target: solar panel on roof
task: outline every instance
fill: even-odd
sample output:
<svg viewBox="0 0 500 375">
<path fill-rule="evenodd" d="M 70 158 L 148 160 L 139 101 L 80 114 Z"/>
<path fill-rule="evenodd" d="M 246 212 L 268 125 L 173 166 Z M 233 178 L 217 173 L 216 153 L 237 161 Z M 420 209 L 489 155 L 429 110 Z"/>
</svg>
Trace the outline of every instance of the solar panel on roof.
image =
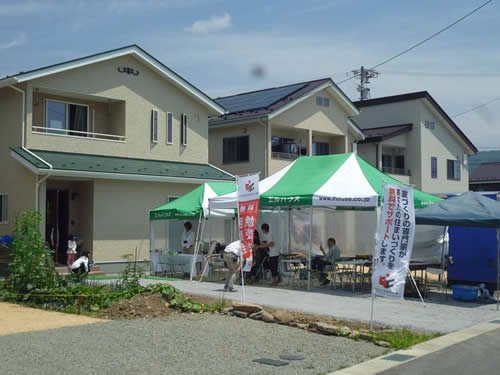
<svg viewBox="0 0 500 375">
<path fill-rule="evenodd" d="M 294 85 L 278 88 L 238 95 L 224 98 L 216 99 L 216 101 L 230 112 L 237 112 L 260 108 L 264 108 L 269 106 L 284 97 L 287 96 L 305 86 L 307 84 L 301 83 Z"/>
</svg>

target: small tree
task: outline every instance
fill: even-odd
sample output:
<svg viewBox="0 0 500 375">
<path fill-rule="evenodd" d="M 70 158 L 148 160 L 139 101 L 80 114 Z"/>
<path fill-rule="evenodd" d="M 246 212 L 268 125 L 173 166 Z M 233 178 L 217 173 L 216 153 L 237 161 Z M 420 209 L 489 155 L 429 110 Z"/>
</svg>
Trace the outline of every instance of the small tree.
<svg viewBox="0 0 500 375">
<path fill-rule="evenodd" d="M 13 246 L 14 250 L 14 259 L 10 267 L 10 276 L 6 283 L 8 288 L 14 292 L 24 294 L 35 290 L 46 289 L 57 286 L 59 279 L 50 255 L 45 248 L 45 243 L 39 228 L 41 220 L 40 214 L 32 210 L 28 210 L 16 218 L 16 223 Z"/>
</svg>

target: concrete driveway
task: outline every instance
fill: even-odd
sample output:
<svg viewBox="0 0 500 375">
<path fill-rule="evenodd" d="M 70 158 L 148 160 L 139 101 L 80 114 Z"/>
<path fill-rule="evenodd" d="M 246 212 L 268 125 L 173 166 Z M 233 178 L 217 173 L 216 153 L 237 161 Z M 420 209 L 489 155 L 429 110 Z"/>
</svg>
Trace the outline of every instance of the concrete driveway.
<svg viewBox="0 0 500 375">
<path fill-rule="evenodd" d="M 426 301 L 426 308 L 419 300 L 409 299 L 401 301 L 377 298 L 375 304 L 374 321 L 380 325 L 396 327 L 407 327 L 418 330 L 446 333 L 463 329 L 487 321 L 500 318 L 500 314 L 496 309 L 496 305 L 492 304 L 486 305 L 454 301 L 450 296 L 446 301 L 444 297 L 433 301 Z M 247 302 L 314 314 L 329 316 L 341 319 L 369 322 L 371 305 L 371 298 L 369 294 L 356 292 L 336 290 L 328 288 L 314 288 L 309 291 L 305 290 L 293 290 L 250 285 L 245 287 Z M 187 293 L 198 295 L 210 296 L 222 299 L 243 300 L 241 287 L 237 287 L 238 291 L 231 293 L 223 293 L 221 284 L 208 282 L 170 281 L 168 283 Z M 143 285 L 158 282 L 153 280 L 142 280 Z"/>
</svg>

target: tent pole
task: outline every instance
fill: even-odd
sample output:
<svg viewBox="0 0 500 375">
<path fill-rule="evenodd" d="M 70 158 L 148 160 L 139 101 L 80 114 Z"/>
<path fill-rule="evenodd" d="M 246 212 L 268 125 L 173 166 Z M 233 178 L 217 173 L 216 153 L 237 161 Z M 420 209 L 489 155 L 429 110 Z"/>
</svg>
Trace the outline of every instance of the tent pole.
<svg viewBox="0 0 500 375">
<path fill-rule="evenodd" d="M 190 281 L 194 280 L 193 279 L 193 274 L 195 265 L 195 261 L 197 254 L 197 252 L 199 241 L 200 230 L 202 222 L 203 209 L 201 209 L 198 223 L 196 238 L 195 244 L 193 257 L 192 260 L 190 276 Z"/>
<path fill-rule="evenodd" d="M 311 283 L 311 274 L 312 270 L 311 268 L 312 248 L 312 236 L 313 216 L 313 208 L 311 205 L 310 220 L 309 240 L 310 241 L 309 246 L 308 266 L 308 289 L 310 289 Z"/>
<path fill-rule="evenodd" d="M 497 231 L 497 245 L 498 249 L 497 266 L 497 311 L 499 310 L 499 306 L 500 300 L 499 301 L 500 295 L 500 228 L 498 228 Z"/>
</svg>

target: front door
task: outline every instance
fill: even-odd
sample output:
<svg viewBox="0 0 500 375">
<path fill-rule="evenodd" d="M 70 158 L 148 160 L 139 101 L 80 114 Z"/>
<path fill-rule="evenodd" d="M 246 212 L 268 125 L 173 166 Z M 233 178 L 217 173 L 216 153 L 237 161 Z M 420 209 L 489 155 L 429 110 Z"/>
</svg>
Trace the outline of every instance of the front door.
<svg viewBox="0 0 500 375">
<path fill-rule="evenodd" d="M 51 249 L 55 250 L 55 259 L 56 263 L 65 264 L 66 258 L 67 243 L 69 234 L 68 232 L 69 210 L 69 195 L 68 191 L 58 190 L 47 190 L 46 219 L 46 241 L 49 245 Z"/>
</svg>

